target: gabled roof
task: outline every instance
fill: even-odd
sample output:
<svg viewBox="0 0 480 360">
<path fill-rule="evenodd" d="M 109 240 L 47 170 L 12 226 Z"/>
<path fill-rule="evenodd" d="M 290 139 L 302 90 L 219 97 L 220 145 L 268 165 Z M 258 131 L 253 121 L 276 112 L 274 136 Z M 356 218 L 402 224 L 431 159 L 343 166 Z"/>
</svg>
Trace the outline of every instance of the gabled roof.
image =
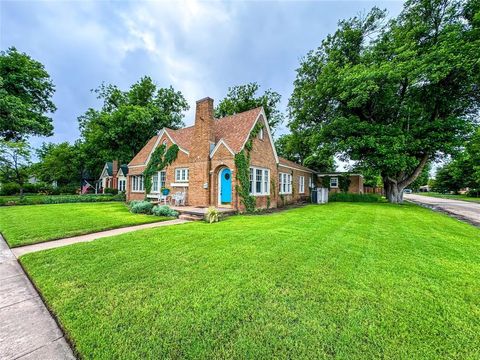
<svg viewBox="0 0 480 360">
<path fill-rule="evenodd" d="M 215 127 L 215 141 L 217 144 L 222 138 L 227 145 L 236 153 L 242 150 L 243 146 L 249 135 L 253 127 L 255 122 L 262 111 L 261 107 L 237 114 L 229 116 L 216 120 Z"/>
<path fill-rule="evenodd" d="M 236 153 L 242 149 L 259 115 L 263 113 L 263 108 L 260 107 L 237 114 L 214 120 L 214 128 L 215 144 L 222 140 L 230 149 Z M 190 151 L 192 141 L 194 134 L 194 125 L 177 130 L 165 128 L 158 134 L 152 137 L 147 143 L 136 155 L 127 166 L 134 167 L 145 166 L 148 161 L 150 155 L 156 146 L 161 137 L 165 132 L 171 139 L 175 143 L 182 149 L 186 151 Z"/>
<path fill-rule="evenodd" d="M 295 162 L 291 161 L 281 157 L 279 157 L 279 165 L 297 169 L 300 170 L 308 172 L 315 173 L 315 171 L 308 168 Z"/>
<path fill-rule="evenodd" d="M 120 169 L 118 170 L 121 170 L 123 175 L 126 176 L 128 173 L 128 165 L 126 164 L 122 164 L 121 166 L 120 164 Z"/>
</svg>

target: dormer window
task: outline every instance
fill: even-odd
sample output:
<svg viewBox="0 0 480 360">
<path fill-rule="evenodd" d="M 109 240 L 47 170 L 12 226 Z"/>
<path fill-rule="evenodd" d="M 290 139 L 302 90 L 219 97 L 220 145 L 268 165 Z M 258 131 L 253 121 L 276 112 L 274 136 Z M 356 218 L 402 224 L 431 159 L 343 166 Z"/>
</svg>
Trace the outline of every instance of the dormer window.
<svg viewBox="0 0 480 360">
<path fill-rule="evenodd" d="M 264 129 L 262 128 L 260 128 L 258 136 L 260 140 L 263 140 L 264 138 Z"/>
</svg>

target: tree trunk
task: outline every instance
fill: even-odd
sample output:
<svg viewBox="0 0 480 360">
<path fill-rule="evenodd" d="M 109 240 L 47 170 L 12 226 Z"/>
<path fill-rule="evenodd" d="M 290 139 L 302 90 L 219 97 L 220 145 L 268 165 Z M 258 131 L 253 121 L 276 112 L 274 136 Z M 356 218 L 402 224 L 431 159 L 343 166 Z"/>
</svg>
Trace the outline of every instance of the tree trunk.
<svg viewBox="0 0 480 360">
<path fill-rule="evenodd" d="M 399 204 L 403 203 L 403 191 L 406 185 L 401 184 L 403 183 L 395 182 L 391 181 L 387 179 L 384 179 L 384 185 L 385 195 L 388 201 L 391 203 Z"/>
<path fill-rule="evenodd" d="M 23 184 L 20 184 L 20 198 L 23 198 L 24 197 L 24 193 Z"/>
</svg>

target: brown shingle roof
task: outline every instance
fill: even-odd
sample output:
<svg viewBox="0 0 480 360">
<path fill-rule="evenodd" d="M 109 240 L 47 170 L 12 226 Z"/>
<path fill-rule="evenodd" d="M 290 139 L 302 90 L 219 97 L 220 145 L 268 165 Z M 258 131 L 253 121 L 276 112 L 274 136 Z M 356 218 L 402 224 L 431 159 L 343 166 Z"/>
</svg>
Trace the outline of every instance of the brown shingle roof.
<svg viewBox="0 0 480 360">
<path fill-rule="evenodd" d="M 313 173 L 314 171 L 306 167 L 294 162 L 281 157 L 279 157 L 279 164 L 295 168 L 301 170 L 311 172 Z"/>
<path fill-rule="evenodd" d="M 128 165 L 129 167 L 139 165 L 144 165 L 146 161 L 156 142 L 158 138 L 158 135 L 154 135 L 147 143 L 135 156 L 130 162 Z"/>
<path fill-rule="evenodd" d="M 222 139 L 226 142 L 229 147 L 236 153 L 241 150 L 255 122 L 262 110 L 260 107 L 247 111 L 215 120 L 214 125 L 215 142 L 217 143 Z M 182 129 L 175 130 L 167 128 L 166 130 L 173 140 L 179 147 L 189 151 L 194 134 L 194 126 L 190 126 Z M 154 135 L 134 158 L 130 161 L 129 166 L 134 166 L 145 165 L 149 155 L 158 139 L 158 135 Z"/>
<path fill-rule="evenodd" d="M 215 121 L 215 141 L 218 142 L 222 138 L 235 153 L 239 152 L 242 148 L 252 128 L 262 109 L 261 107 L 230 116 L 219 119 Z"/>
</svg>

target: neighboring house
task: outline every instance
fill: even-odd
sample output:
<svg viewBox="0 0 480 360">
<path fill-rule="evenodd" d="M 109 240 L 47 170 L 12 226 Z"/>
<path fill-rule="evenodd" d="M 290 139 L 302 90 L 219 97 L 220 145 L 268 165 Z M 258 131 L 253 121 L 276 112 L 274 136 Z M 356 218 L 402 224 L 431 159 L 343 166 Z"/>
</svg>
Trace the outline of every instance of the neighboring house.
<svg viewBox="0 0 480 360">
<path fill-rule="evenodd" d="M 97 182 L 97 192 L 104 192 L 106 188 L 112 188 L 122 192 L 126 191 L 127 178 L 128 174 L 128 165 L 124 164 L 119 166 L 117 160 L 110 162 L 106 162 L 103 169 L 100 177 Z"/>
<path fill-rule="evenodd" d="M 250 153 L 250 193 L 256 198 L 256 207 L 260 208 L 273 207 L 306 199 L 310 196 L 310 186 L 314 180 L 314 171 L 295 163 L 278 157 L 274 145 L 266 117 L 263 108 L 258 108 L 234 115 L 219 119 L 214 118 L 213 100 L 209 97 L 196 102 L 195 125 L 177 130 L 164 128 L 146 144 L 128 165 L 127 200 L 145 199 L 145 185 L 143 173 L 150 159 L 151 154 L 162 143 L 168 147 L 175 143 L 179 148 L 178 156 L 172 164 L 156 174 L 152 180 L 152 188 L 148 197 L 156 198 L 163 188 L 168 188 L 172 193 L 185 193 L 186 205 L 201 207 L 214 206 L 232 208 L 238 210 L 245 209 L 236 190 L 237 181 L 236 176 L 237 170 L 234 159 L 236 154 L 243 150 L 256 124 L 260 123 L 264 125 L 256 137 L 252 138 L 252 149 Z"/>
<path fill-rule="evenodd" d="M 340 182 L 340 177 L 345 176 L 345 174 L 348 174 L 350 179 L 350 184 L 348 190 L 349 194 L 350 193 L 364 194 L 364 182 L 363 175 L 359 174 L 352 174 L 344 172 L 334 172 L 332 173 L 323 173 L 317 174 L 321 186 L 324 178 L 329 178 L 330 186 L 330 193 L 337 192 L 341 192 L 340 185 L 339 180 Z M 327 184 L 324 184 L 326 188 Z"/>
</svg>

